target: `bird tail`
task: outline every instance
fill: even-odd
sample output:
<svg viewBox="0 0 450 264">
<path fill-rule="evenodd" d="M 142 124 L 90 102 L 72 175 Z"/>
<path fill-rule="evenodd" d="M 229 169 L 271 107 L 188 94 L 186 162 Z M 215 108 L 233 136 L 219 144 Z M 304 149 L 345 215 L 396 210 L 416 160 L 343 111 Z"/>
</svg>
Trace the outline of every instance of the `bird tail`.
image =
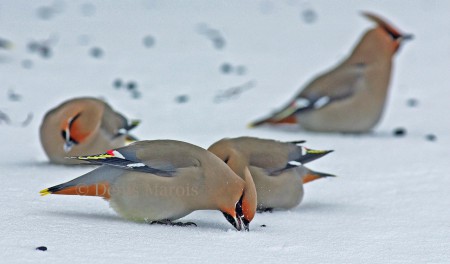
<svg viewBox="0 0 450 264">
<path fill-rule="evenodd" d="M 122 175 L 123 171 L 124 170 L 108 166 L 107 167 L 103 166 L 79 177 L 67 182 L 44 189 L 40 191 L 40 195 L 43 196 L 50 194 L 70 195 L 91 196 L 99 196 L 109 200 L 110 194 L 110 183 Z"/>
<path fill-rule="evenodd" d="M 73 185 L 68 182 L 61 184 L 55 186 L 44 189 L 40 191 L 40 195 L 43 196 L 50 194 L 70 195 L 91 196 L 99 196 L 108 199 L 110 198 L 109 189 L 109 182 L 102 182 L 89 185 L 80 184 L 78 185 Z"/>
<path fill-rule="evenodd" d="M 302 179 L 304 184 L 318 179 L 329 177 L 336 177 L 335 175 L 326 173 L 319 172 L 311 170 L 308 169 L 308 172 L 304 175 Z"/>
<path fill-rule="evenodd" d="M 297 120 L 295 116 L 293 115 L 282 118 L 278 118 L 275 116 L 271 116 L 267 118 L 262 119 L 252 122 L 249 125 L 248 123 L 248 127 L 253 128 L 261 125 L 268 124 L 296 124 L 297 122 Z"/>
</svg>

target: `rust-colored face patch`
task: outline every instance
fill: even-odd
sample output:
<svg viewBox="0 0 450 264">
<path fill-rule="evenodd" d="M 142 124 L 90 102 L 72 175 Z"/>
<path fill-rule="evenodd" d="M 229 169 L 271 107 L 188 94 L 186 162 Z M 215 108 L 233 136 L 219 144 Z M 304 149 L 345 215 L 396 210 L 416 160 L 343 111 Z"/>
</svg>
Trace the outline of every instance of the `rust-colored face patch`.
<svg viewBox="0 0 450 264">
<path fill-rule="evenodd" d="M 78 144 L 85 140 L 90 133 L 83 130 L 82 124 L 80 119 L 81 113 L 81 111 L 74 116 L 69 118 L 63 122 L 61 130 L 61 134 L 64 140 L 68 143 L 74 144 Z"/>
</svg>

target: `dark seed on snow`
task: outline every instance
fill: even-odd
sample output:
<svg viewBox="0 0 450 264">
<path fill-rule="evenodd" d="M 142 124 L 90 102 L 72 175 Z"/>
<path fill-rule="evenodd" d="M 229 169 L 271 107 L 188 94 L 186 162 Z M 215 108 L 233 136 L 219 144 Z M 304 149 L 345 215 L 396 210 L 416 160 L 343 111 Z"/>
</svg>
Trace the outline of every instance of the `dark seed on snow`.
<svg viewBox="0 0 450 264">
<path fill-rule="evenodd" d="M 407 100 L 407 105 L 411 107 L 416 107 L 418 104 L 418 100 L 414 98 L 411 98 Z"/>
<path fill-rule="evenodd" d="M 38 246 L 40 247 L 36 247 L 36 250 L 43 251 L 47 251 L 47 247 L 43 246 Z"/>
<path fill-rule="evenodd" d="M 188 100 L 189 99 L 187 95 L 180 95 L 175 98 L 175 99 L 177 103 L 186 103 Z"/>
<path fill-rule="evenodd" d="M 216 37 L 212 38 L 213 43 L 216 49 L 222 49 L 224 48 L 226 43 L 225 41 L 226 40 L 221 37 Z"/>
<path fill-rule="evenodd" d="M 221 71 L 226 74 L 230 73 L 232 70 L 232 66 L 228 63 L 223 63 L 221 66 Z"/>
<path fill-rule="evenodd" d="M 127 89 L 129 90 L 133 90 L 137 88 L 137 84 L 134 82 L 132 81 L 127 84 Z"/>
<path fill-rule="evenodd" d="M 40 53 L 43 58 L 49 58 L 51 55 L 51 51 L 49 47 L 45 46 L 41 46 L 39 50 Z"/>
<path fill-rule="evenodd" d="M 266 225 L 264 224 L 262 225 L 260 226 L 262 227 L 266 227 Z"/>
<path fill-rule="evenodd" d="M 393 132 L 394 136 L 399 136 L 397 137 L 405 136 L 406 134 L 406 129 L 402 128 L 395 128 Z"/>
<path fill-rule="evenodd" d="M 103 56 L 103 52 L 101 48 L 95 47 L 91 49 L 90 52 L 91 56 L 97 58 L 99 58 Z"/>
<path fill-rule="evenodd" d="M 116 88 L 120 88 L 123 84 L 121 80 L 122 79 L 117 79 L 113 82 L 113 86 Z"/>
<path fill-rule="evenodd" d="M 302 16 L 304 22 L 310 24 L 315 22 L 317 18 L 317 16 L 316 12 L 312 9 L 308 9 L 310 8 L 306 9 L 301 12 L 301 16 Z"/>
<path fill-rule="evenodd" d="M 436 137 L 434 134 L 428 134 L 427 136 L 426 134 L 426 139 L 430 141 L 436 141 L 437 138 Z"/>
<path fill-rule="evenodd" d="M 154 47 L 155 41 L 154 37 L 150 36 L 146 36 L 145 38 L 144 36 L 143 42 L 144 46 L 148 48 L 152 47 L 153 45 Z"/>
</svg>

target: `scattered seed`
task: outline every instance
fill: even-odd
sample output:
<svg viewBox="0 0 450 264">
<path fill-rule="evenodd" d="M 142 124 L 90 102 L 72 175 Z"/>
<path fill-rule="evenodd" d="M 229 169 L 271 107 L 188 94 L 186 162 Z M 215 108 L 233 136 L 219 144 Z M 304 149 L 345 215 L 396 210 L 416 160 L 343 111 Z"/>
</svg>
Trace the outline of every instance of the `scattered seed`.
<svg viewBox="0 0 450 264">
<path fill-rule="evenodd" d="M 1 125 L 4 121 L 4 123 L 9 125 L 11 122 L 11 120 L 7 114 L 1 111 L 0 112 L 0 123 Z"/>
<path fill-rule="evenodd" d="M 47 46 L 42 46 L 39 48 L 39 52 L 41 56 L 41 57 L 46 58 L 50 58 L 52 54 L 52 53 L 51 49 Z"/>
<path fill-rule="evenodd" d="M 8 89 L 8 99 L 11 101 L 20 101 L 22 97 L 21 95 L 17 93 L 10 89 L 9 91 Z"/>
<path fill-rule="evenodd" d="M 143 42 L 144 46 L 148 48 L 150 48 L 154 46 L 155 44 L 155 38 L 149 35 L 145 37 L 144 36 Z"/>
<path fill-rule="evenodd" d="M 97 47 L 92 47 L 94 48 L 91 48 L 90 52 L 91 56 L 95 58 L 99 58 L 103 56 L 103 52 L 101 48 Z"/>
<path fill-rule="evenodd" d="M 266 227 L 266 225 L 264 224 L 262 224 L 261 227 Z"/>
<path fill-rule="evenodd" d="M 128 90 L 135 90 L 137 88 L 137 84 L 135 82 L 131 81 L 129 82 L 128 82 L 126 87 L 127 87 Z"/>
<path fill-rule="evenodd" d="M 247 90 L 253 88 L 255 84 L 254 81 L 249 81 L 239 86 L 238 86 L 227 88 L 229 89 L 219 91 L 215 97 L 214 96 L 214 101 L 217 103 L 236 98 L 242 93 Z"/>
<path fill-rule="evenodd" d="M 394 136 L 401 137 L 406 135 L 406 129 L 402 128 L 395 128 L 393 132 Z"/>
<path fill-rule="evenodd" d="M 226 46 L 226 41 L 219 30 L 207 27 L 209 26 L 201 22 L 201 24 L 197 25 L 197 30 L 200 34 L 204 35 L 212 41 L 213 46 L 217 49 L 222 49 Z"/>
<path fill-rule="evenodd" d="M 309 8 L 308 8 L 301 11 L 301 17 L 302 17 L 304 22 L 308 24 L 310 24 L 314 23 L 317 19 L 317 14 L 313 9 Z"/>
<path fill-rule="evenodd" d="M 187 95 L 180 95 L 175 98 L 176 102 L 182 104 L 180 103 L 184 103 L 188 102 L 189 98 Z"/>
<path fill-rule="evenodd" d="M 232 70 L 232 66 L 228 63 L 223 63 L 220 68 L 222 72 L 222 73 L 227 74 L 231 72 Z"/>
<path fill-rule="evenodd" d="M 0 48 L 6 49 L 10 49 L 12 46 L 13 48 L 13 46 L 12 42 L 9 41 L 5 39 L 0 38 Z"/>
<path fill-rule="evenodd" d="M 224 48 L 226 43 L 224 38 L 220 37 L 216 37 L 212 39 L 214 45 L 216 49 L 222 49 Z"/>
<path fill-rule="evenodd" d="M 411 107 L 416 107 L 418 104 L 418 100 L 414 98 L 411 98 L 407 100 L 407 105 Z"/>
<path fill-rule="evenodd" d="M 427 136 L 426 134 L 426 139 L 429 141 L 436 141 L 437 139 L 437 137 L 433 134 L 428 134 Z"/>
<path fill-rule="evenodd" d="M 43 246 L 38 246 L 40 247 L 36 247 L 36 250 L 43 251 L 47 251 L 47 247 Z"/>
<path fill-rule="evenodd" d="M 115 81 L 114 79 L 113 86 L 117 89 L 121 88 L 123 84 L 121 79 L 116 79 Z"/>
<path fill-rule="evenodd" d="M 28 126 L 30 124 L 33 119 L 33 114 L 31 113 L 29 113 L 24 121 L 22 121 L 21 126 L 24 127 Z"/>
</svg>

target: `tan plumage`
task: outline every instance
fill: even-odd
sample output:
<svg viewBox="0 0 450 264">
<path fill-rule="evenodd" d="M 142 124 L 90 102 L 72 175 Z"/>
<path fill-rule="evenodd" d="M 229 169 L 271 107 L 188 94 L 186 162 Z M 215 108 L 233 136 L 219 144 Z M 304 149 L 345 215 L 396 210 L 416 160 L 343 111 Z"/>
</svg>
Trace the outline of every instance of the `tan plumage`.
<svg viewBox="0 0 450 264">
<path fill-rule="evenodd" d="M 253 219 L 256 209 L 256 193 L 254 184 L 247 169 L 242 178 L 234 173 L 229 167 L 214 155 L 204 149 L 188 143 L 170 140 L 157 140 L 153 141 L 140 141 L 133 143 L 126 147 L 115 149 L 101 155 L 78 157 L 76 159 L 104 165 L 74 180 L 40 191 L 44 195 L 49 193 L 58 194 L 100 196 L 106 198 L 114 210 L 125 218 L 137 221 L 150 221 L 176 220 L 196 210 L 220 210 L 234 227 L 239 230 L 248 228 L 249 222 Z"/>
<path fill-rule="evenodd" d="M 376 27 L 367 31 L 356 46 L 348 58 L 331 70 L 317 77 L 311 82 L 283 108 L 268 117 L 252 123 L 252 127 L 264 124 L 297 123 L 306 130 L 325 132 L 354 132 L 358 133 L 370 131 L 379 121 L 382 115 L 387 95 L 391 72 L 393 55 L 395 54 L 403 40 L 410 39 L 412 35 L 404 35 L 379 17 L 369 13 L 363 13 L 366 17 L 377 23 Z"/>
<path fill-rule="evenodd" d="M 43 119 L 40 129 L 40 137 L 41 143 L 45 151 L 51 162 L 63 164 L 75 164 L 80 162 L 76 160 L 66 159 L 67 156 L 77 156 L 103 152 L 109 149 L 125 146 L 128 136 L 128 131 L 138 125 L 138 121 L 129 122 L 125 117 L 115 111 L 105 102 L 94 98 L 86 97 L 81 98 L 77 98 L 66 101 L 48 112 Z"/>
<path fill-rule="evenodd" d="M 285 142 L 249 137 L 239 137 L 241 138 L 223 139 L 211 145 L 208 149 L 229 165 L 232 170 L 241 175 L 243 168 L 249 168 L 255 184 L 257 193 L 258 209 L 280 208 L 287 209 L 297 206 L 301 202 L 303 195 L 303 183 L 316 179 L 333 175 L 316 172 L 310 170 L 299 163 L 303 164 L 326 155 L 329 151 L 319 151 L 307 149 L 298 145 L 299 142 Z"/>
</svg>

